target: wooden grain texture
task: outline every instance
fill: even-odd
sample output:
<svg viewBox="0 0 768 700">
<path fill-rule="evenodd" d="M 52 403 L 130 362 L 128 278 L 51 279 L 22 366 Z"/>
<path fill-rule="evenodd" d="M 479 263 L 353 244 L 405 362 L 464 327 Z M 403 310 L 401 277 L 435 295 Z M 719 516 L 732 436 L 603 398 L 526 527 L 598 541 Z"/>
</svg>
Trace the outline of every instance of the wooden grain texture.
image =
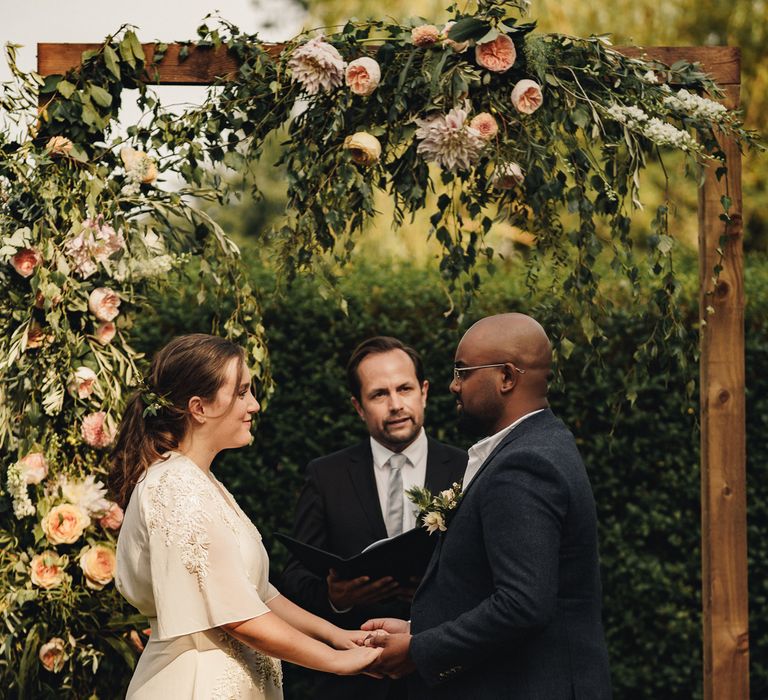
<svg viewBox="0 0 768 700">
<path fill-rule="evenodd" d="M 188 59 L 179 60 L 179 54 L 182 44 L 169 44 L 167 53 L 157 68 L 157 75 L 152 68 L 147 82 L 175 85 L 193 85 L 208 84 L 220 77 L 234 73 L 237 69 L 237 62 L 227 52 L 225 47 L 200 49 L 190 46 Z M 638 47 L 618 46 L 616 50 L 630 57 L 655 59 L 670 65 L 679 60 L 701 63 L 717 83 L 724 85 L 739 83 L 739 49 L 730 47 Z M 38 73 L 42 75 L 62 74 L 80 64 L 82 53 L 87 50 L 98 50 L 101 44 L 38 43 Z M 273 56 L 278 56 L 284 44 L 265 44 L 264 49 Z M 143 44 L 149 65 L 154 55 L 155 44 Z"/>
<path fill-rule="evenodd" d="M 741 162 L 740 150 L 731 139 L 722 138 L 721 143 L 727 159 L 728 174 L 721 182 L 716 179 L 713 167 L 708 168 L 705 183 L 699 194 L 700 308 L 706 323 L 701 335 L 701 465 L 702 577 L 704 684 L 704 700 L 749 699 L 749 666 L 746 499 L 745 383 Z M 727 225 L 718 218 L 722 212 L 721 197 L 725 193 L 731 200 L 731 223 Z M 724 103 L 733 109 L 739 104 L 739 86 L 728 88 Z M 713 268 L 718 263 L 721 237 L 725 237 L 723 270 L 713 282 Z"/>
</svg>

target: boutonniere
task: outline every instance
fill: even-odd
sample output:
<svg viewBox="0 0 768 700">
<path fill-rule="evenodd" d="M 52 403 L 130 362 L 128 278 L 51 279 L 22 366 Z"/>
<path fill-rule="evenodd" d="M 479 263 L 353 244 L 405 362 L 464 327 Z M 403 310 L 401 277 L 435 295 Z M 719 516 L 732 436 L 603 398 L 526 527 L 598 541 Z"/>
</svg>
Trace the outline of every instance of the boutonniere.
<svg viewBox="0 0 768 700">
<path fill-rule="evenodd" d="M 418 507 L 419 511 L 416 522 L 422 524 L 430 534 L 438 531 L 445 532 L 462 496 L 462 482 L 454 482 L 451 488 L 442 491 L 434 497 L 427 488 L 418 486 L 412 488 L 406 491 L 407 498 Z"/>
</svg>

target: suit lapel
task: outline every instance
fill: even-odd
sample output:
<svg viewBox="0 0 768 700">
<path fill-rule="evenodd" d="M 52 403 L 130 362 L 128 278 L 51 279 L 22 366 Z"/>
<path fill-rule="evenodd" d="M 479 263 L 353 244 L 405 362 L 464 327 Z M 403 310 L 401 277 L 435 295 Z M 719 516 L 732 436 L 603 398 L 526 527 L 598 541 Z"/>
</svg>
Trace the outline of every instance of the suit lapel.
<svg viewBox="0 0 768 700">
<path fill-rule="evenodd" d="M 445 452 L 440 449 L 440 444 L 428 437 L 427 460 L 424 486 L 434 495 L 445 486 L 441 485 L 445 482 L 440 478 L 444 468 L 443 466 L 447 460 Z"/>
<path fill-rule="evenodd" d="M 365 441 L 350 456 L 350 460 L 347 465 L 347 470 L 356 496 L 376 538 L 379 539 L 387 537 L 387 533 L 380 505 L 374 472 L 373 459 L 369 441 Z"/>
</svg>

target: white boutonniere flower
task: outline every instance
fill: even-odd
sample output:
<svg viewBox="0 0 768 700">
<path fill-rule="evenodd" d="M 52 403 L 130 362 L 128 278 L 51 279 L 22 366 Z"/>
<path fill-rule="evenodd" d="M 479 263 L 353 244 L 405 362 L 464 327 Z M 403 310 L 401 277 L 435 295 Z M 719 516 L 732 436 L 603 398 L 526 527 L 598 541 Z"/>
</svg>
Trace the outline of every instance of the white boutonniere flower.
<svg viewBox="0 0 768 700">
<path fill-rule="evenodd" d="M 414 487 L 406 491 L 406 495 L 419 509 L 416 521 L 424 526 L 430 535 L 436 531 L 445 532 L 462 496 L 462 482 L 454 482 L 451 488 L 442 491 L 434 497 L 426 487 Z"/>
</svg>

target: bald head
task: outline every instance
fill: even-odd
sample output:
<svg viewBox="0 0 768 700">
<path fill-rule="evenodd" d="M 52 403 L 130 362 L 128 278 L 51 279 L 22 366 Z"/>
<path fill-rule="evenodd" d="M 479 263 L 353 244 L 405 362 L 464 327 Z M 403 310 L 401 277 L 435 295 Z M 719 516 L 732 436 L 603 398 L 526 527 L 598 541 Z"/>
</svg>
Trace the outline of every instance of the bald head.
<svg viewBox="0 0 768 700">
<path fill-rule="evenodd" d="M 547 373 L 550 371 L 552 359 L 552 348 L 546 333 L 540 324 L 529 316 L 519 313 L 505 313 L 484 318 L 474 324 L 466 333 L 461 342 L 469 341 L 475 351 L 487 353 L 492 356 L 508 360 L 527 370 L 542 370 Z"/>
</svg>

